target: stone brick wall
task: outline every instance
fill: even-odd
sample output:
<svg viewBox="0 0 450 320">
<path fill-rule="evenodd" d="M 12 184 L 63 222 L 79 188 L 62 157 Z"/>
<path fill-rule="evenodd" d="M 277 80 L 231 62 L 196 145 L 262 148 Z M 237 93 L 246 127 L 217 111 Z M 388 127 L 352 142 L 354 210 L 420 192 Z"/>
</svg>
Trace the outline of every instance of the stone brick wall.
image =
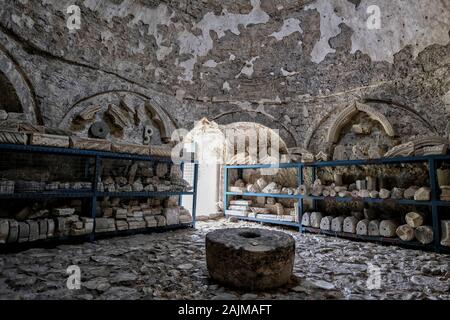
<svg viewBox="0 0 450 320">
<path fill-rule="evenodd" d="M 178 0 L 151 1 L 143 0 L 0 0 L 0 69 L 15 89 L 24 111 L 34 121 L 48 126 L 70 128 L 68 119 L 85 106 L 124 98 L 139 104 L 151 104 L 169 133 L 176 127 L 191 129 L 196 121 L 204 117 L 222 124 L 244 121 L 257 122 L 280 131 L 288 146 L 304 146 L 316 151 L 320 149 L 328 129 L 338 112 L 356 100 L 363 101 L 385 115 L 393 125 L 398 136 L 394 143 L 404 142 L 416 136 L 432 134 L 447 137 L 449 133 L 450 101 L 450 5 L 447 1 L 395 0 L 284 0 L 204 0 L 200 1 Z M 73 3 L 81 8 L 81 30 L 71 31 L 67 27 L 67 7 Z M 381 16 L 381 29 L 372 31 L 367 27 L 368 5 L 379 5 Z M 352 143 L 348 136 L 344 134 L 344 144 Z M 137 141 L 137 136 L 129 135 L 124 138 Z"/>
</svg>

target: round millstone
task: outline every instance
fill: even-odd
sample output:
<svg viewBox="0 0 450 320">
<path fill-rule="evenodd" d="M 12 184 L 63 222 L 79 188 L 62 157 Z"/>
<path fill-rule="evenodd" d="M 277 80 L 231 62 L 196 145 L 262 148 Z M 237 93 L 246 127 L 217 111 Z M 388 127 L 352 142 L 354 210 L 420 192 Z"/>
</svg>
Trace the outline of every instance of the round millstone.
<svg viewBox="0 0 450 320">
<path fill-rule="evenodd" d="M 208 270 L 212 278 L 216 281 L 224 285 L 242 289 L 253 290 L 262 290 L 280 287 L 288 282 L 292 276 L 293 266 L 295 258 L 295 241 L 293 237 L 285 233 L 281 232 L 262 229 L 244 228 L 232 228 L 213 231 L 206 236 L 206 254 Z"/>
<path fill-rule="evenodd" d="M 100 121 L 92 124 L 91 128 L 90 126 L 90 131 L 91 135 L 95 138 L 104 139 L 108 136 L 109 132 L 109 129 L 106 123 Z"/>
</svg>

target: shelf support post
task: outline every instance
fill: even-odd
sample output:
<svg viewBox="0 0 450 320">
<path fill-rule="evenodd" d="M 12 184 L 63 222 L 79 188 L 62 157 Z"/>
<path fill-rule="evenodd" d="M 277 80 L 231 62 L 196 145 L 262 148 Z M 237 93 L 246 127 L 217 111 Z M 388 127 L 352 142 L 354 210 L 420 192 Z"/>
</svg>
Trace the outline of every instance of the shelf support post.
<svg viewBox="0 0 450 320">
<path fill-rule="evenodd" d="M 429 168 L 429 175 L 431 191 L 431 201 L 432 215 L 432 219 L 434 242 L 435 251 L 440 253 L 440 235 L 439 214 L 439 209 L 437 205 L 438 197 L 437 192 L 438 192 L 437 188 L 436 167 L 436 160 L 431 158 L 428 160 Z"/>
</svg>

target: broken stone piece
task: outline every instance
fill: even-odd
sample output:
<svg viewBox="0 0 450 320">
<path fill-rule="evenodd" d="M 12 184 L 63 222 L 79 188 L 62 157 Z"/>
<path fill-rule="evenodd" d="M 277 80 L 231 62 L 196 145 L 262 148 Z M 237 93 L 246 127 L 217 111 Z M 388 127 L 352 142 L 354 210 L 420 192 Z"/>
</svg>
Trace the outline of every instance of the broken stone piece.
<svg viewBox="0 0 450 320">
<path fill-rule="evenodd" d="M 149 155 L 150 151 L 148 146 L 132 144 L 125 144 L 113 143 L 111 148 L 113 152 L 122 153 L 132 154 L 143 155 Z"/>
<path fill-rule="evenodd" d="M 263 193 L 272 194 L 280 194 L 281 192 L 281 190 L 279 186 L 274 182 L 270 182 L 262 191 Z"/>
<path fill-rule="evenodd" d="M 385 189 L 381 189 L 379 193 L 379 197 L 382 199 L 386 199 L 390 198 L 391 194 L 391 192 L 389 190 Z"/>
<path fill-rule="evenodd" d="M 9 131 L 0 131 L 0 144 L 18 144 L 23 145 L 27 144 L 27 136 L 25 133 Z"/>
<path fill-rule="evenodd" d="M 9 233 L 7 241 L 9 243 L 13 243 L 18 241 L 19 235 L 19 222 L 15 220 L 11 219 L 9 219 Z"/>
<path fill-rule="evenodd" d="M 332 216 L 326 216 L 324 217 L 323 217 L 320 223 L 320 228 L 321 230 L 325 230 L 327 231 L 331 230 L 331 225 L 333 218 Z"/>
<path fill-rule="evenodd" d="M 311 226 L 310 219 L 311 213 L 307 212 L 305 212 L 302 216 L 302 225 L 306 227 L 310 227 Z"/>
<path fill-rule="evenodd" d="M 29 140 L 31 145 L 34 145 L 47 146 L 65 148 L 69 148 L 70 144 L 70 139 L 68 136 L 56 135 L 37 133 L 32 133 L 30 134 L 30 138 Z"/>
<path fill-rule="evenodd" d="M 398 228 L 398 224 L 396 221 L 392 220 L 382 220 L 379 225 L 379 232 L 381 236 L 386 237 L 395 237 L 397 228 Z"/>
<path fill-rule="evenodd" d="M 331 230 L 335 232 L 342 232 L 343 230 L 343 222 L 345 218 L 344 216 L 340 216 L 333 218 L 331 226 Z"/>
<path fill-rule="evenodd" d="M 396 231 L 396 235 L 403 241 L 412 241 L 415 237 L 414 233 L 414 229 L 410 226 L 406 224 L 407 225 L 402 225 L 398 227 Z"/>
<path fill-rule="evenodd" d="M 5 219 L 0 219 L 0 244 L 4 244 L 6 243 L 8 239 L 10 226 L 9 225 L 9 221 Z"/>
<path fill-rule="evenodd" d="M 111 142 L 101 139 L 84 138 L 78 137 L 71 137 L 70 140 L 70 147 L 76 149 L 92 150 L 105 151 L 111 151 Z"/>
<path fill-rule="evenodd" d="M 430 188 L 426 187 L 422 187 L 417 190 L 414 196 L 414 200 L 419 201 L 429 201 L 431 196 L 431 192 Z"/>
<path fill-rule="evenodd" d="M 415 194 L 419 188 L 415 186 L 410 186 L 412 187 L 407 188 L 404 193 L 404 198 L 410 200 L 414 199 Z"/>
<path fill-rule="evenodd" d="M 404 195 L 404 189 L 400 188 L 394 187 L 391 192 L 391 198 L 394 199 L 403 199 Z"/>
<path fill-rule="evenodd" d="M 368 235 L 371 236 L 380 236 L 380 232 L 379 227 L 380 223 L 379 220 L 373 220 L 369 222 L 368 229 Z"/>
<path fill-rule="evenodd" d="M 348 216 L 350 217 L 346 217 L 343 222 L 343 232 L 355 234 L 358 221 L 358 219 L 353 216 Z"/>
<path fill-rule="evenodd" d="M 405 215 L 405 220 L 408 225 L 412 228 L 416 228 L 424 224 L 424 219 L 423 214 L 415 212 L 410 212 Z"/>
<path fill-rule="evenodd" d="M 322 213 L 318 212 L 312 212 L 310 216 L 310 223 L 311 227 L 316 228 L 320 228 L 321 221 L 323 216 L 322 217 Z"/>
<path fill-rule="evenodd" d="M 442 220 L 441 223 L 442 234 L 441 239 L 441 245 L 446 246 L 450 246 L 450 220 Z"/>
<path fill-rule="evenodd" d="M 420 243 L 425 244 L 430 244 L 432 241 L 433 243 L 434 234 L 433 229 L 429 226 L 419 226 L 419 227 L 415 229 L 415 237 Z"/>
<path fill-rule="evenodd" d="M 364 219 L 360 221 L 359 221 L 356 227 L 356 234 L 359 235 L 368 235 L 369 221 L 368 219 Z"/>
</svg>

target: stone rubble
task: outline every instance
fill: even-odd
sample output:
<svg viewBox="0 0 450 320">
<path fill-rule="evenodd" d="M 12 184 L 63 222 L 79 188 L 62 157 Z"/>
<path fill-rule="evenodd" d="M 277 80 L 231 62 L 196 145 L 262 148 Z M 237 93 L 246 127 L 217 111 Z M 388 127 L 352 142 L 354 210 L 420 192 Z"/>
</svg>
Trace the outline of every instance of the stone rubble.
<svg viewBox="0 0 450 320">
<path fill-rule="evenodd" d="M 245 222 L 232 223 L 224 219 L 213 222 L 198 222 L 197 230 L 187 229 L 169 232 L 109 239 L 75 245 L 60 245 L 52 249 L 32 249 L 18 253 L 0 255 L 0 299 L 77 299 L 82 300 L 165 299 L 295 299 L 307 300 L 314 299 L 450 299 L 450 260 L 447 255 L 404 249 L 364 242 L 355 242 L 319 235 L 303 234 L 287 229 L 262 226 L 266 228 L 282 230 L 292 235 L 296 241 L 296 258 L 293 278 L 288 285 L 277 290 L 264 292 L 250 292 L 230 290 L 211 281 L 206 268 L 204 240 L 206 233 L 219 228 L 230 227 L 262 227 L 256 224 Z M 66 286 L 67 277 L 66 270 L 69 265 L 77 265 L 81 268 L 82 286 L 80 290 L 68 290 Z M 370 290 L 367 286 L 370 265 L 381 268 L 381 288 Z"/>
</svg>

